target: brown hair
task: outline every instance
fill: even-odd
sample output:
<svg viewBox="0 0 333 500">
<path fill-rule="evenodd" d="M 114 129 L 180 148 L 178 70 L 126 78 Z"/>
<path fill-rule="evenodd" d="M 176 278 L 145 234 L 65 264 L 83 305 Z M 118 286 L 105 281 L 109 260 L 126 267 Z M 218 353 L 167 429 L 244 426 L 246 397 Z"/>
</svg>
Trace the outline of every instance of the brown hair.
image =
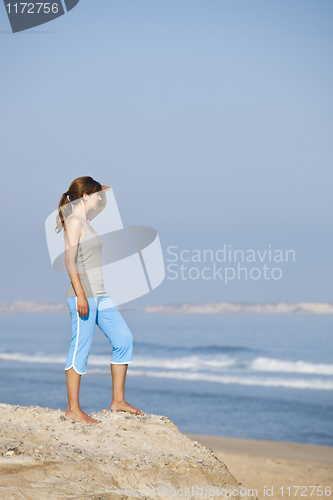
<svg viewBox="0 0 333 500">
<path fill-rule="evenodd" d="M 76 204 L 78 203 L 78 199 L 82 198 L 85 193 L 89 195 L 97 192 L 102 191 L 102 185 L 91 177 L 87 176 L 83 176 L 76 179 L 72 181 L 67 192 L 63 193 L 60 200 L 58 207 L 58 214 L 56 218 L 56 226 L 55 230 L 58 234 L 62 230 L 64 226 L 64 222 L 67 216 L 72 212 L 72 208 L 71 203 Z"/>
</svg>

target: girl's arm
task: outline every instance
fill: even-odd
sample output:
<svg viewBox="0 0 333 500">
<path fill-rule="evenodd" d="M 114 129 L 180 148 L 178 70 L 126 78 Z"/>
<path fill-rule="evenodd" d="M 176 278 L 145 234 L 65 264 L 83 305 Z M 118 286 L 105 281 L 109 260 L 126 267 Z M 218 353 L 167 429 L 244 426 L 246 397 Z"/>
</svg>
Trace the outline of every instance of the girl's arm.
<svg viewBox="0 0 333 500">
<path fill-rule="evenodd" d="M 99 204 L 96 210 L 90 210 L 87 214 L 87 220 L 91 221 L 93 219 L 102 211 L 103 211 L 106 205 L 106 196 L 105 191 L 111 190 L 111 188 L 103 185 L 102 187 L 102 191 L 99 192 L 100 195 L 102 199 Z"/>
<path fill-rule="evenodd" d="M 76 217 L 71 217 L 66 219 L 64 228 L 65 248 L 65 265 L 77 296 L 77 309 L 79 314 L 83 317 L 87 316 L 89 309 L 89 305 L 81 284 L 75 260 L 77 254 L 78 244 L 81 233 L 81 221 Z"/>
</svg>

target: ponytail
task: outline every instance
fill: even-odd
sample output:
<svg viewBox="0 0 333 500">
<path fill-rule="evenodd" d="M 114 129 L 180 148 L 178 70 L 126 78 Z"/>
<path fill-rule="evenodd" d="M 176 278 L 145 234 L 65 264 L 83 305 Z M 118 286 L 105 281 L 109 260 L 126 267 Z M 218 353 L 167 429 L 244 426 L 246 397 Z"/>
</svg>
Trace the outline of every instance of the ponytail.
<svg viewBox="0 0 333 500">
<path fill-rule="evenodd" d="M 72 211 L 72 207 L 70 202 L 68 198 L 69 194 L 70 193 L 66 192 L 61 197 L 58 207 L 58 214 L 56 220 L 56 226 L 55 231 L 58 233 L 62 230 L 64 226 L 64 222 L 66 218 Z"/>
</svg>

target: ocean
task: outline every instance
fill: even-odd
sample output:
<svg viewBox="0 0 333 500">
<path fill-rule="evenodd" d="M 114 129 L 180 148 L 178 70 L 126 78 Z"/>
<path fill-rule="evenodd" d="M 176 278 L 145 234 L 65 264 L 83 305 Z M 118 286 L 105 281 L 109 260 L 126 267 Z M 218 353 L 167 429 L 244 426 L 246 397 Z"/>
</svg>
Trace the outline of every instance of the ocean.
<svg viewBox="0 0 333 500">
<path fill-rule="evenodd" d="M 133 361 L 128 368 L 125 391 L 126 401 L 145 412 L 168 416 L 181 432 L 247 438 L 333 445 L 333 316 L 318 315 L 300 316 L 187 314 L 151 314 L 140 311 L 129 310 L 121 312 L 134 337 Z M 37 405 L 65 411 L 67 406 L 65 367 L 71 336 L 70 312 L 53 314 L 15 313 L 0 313 L 0 402 L 25 406 Z M 110 408 L 112 390 L 110 370 L 111 344 L 97 326 L 86 374 L 81 377 L 80 400 L 82 408 L 87 414 Z"/>
</svg>

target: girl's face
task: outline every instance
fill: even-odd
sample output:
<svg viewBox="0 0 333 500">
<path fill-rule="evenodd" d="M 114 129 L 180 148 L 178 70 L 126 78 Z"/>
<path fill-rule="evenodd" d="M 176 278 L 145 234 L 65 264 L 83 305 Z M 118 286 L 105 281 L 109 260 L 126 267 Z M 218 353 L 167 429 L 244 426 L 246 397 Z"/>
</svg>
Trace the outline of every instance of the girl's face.
<svg viewBox="0 0 333 500">
<path fill-rule="evenodd" d="M 99 193 L 100 192 L 97 192 L 90 195 L 89 194 L 89 199 L 87 204 L 89 208 L 89 210 L 93 210 L 97 208 L 99 203 L 102 199 Z"/>
</svg>

